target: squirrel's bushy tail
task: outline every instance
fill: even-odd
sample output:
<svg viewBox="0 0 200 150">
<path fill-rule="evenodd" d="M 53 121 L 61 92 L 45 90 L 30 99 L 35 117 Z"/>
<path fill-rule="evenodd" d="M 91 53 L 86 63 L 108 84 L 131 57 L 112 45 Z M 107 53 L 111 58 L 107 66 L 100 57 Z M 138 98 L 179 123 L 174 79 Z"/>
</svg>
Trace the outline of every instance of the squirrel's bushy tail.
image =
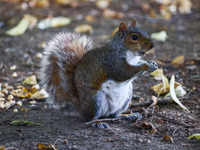
<svg viewBox="0 0 200 150">
<path fill-rule="evenodd" d="M 43 86 L 49 94 L 49 97 L 46 102 L 53 106 L 59 108 L 59 107 L 63 107 L 69 102 L 75 103 L 78 102 L 78 97 L 75 85 L 74 76 L 75 69 L 77 65 L 80 61 L 85 53 L 91 49 L 92 49 L 93 45 L 92 40 L 86 36 L 74 33 L 66 32 L 62 32 L 64 33 L 60 33 L 53 38 L 47 45 L 44 52 L 44 56 L 42 59 L 42 66 L 40 74 L 41 81 Z"/>
</svg>

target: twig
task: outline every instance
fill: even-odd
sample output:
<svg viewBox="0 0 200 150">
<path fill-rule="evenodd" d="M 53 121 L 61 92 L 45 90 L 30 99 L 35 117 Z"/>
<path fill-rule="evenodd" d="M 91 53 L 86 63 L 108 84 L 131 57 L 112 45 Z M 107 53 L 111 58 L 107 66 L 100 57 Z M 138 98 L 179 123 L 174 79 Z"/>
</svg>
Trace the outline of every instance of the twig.
<svg viewBox="0 0 200 150">
<path fill-rule="evenodd" d="M 132 104 L 130 107 L 130 109 L 137 107 L 151 106 L 150 105 L 154 102 L 152 101 L 147 101 L 149 102 L 144 102 Z M 174 101 L 164 100 L 158 100 L 157 103 L 157 105 L 164 105 L 175 104 L 175 102 Z"/>
<path fill-rule="evenodd" d="M 188 123 L 181 122 L 177 120 L 169 118 L 160 114 L 156 113 L 148 113 L 148 115 L 154 115 L 158 117 L 161 117 L 163 120 L 172 122 L 177 124 L 184 125 L 189 127 L 193 127 L 195 125 L 186 124 Z"/>
<path fill-rule="evenodd" d="M 112 121 L 119 121 L 122 119 L 120 118 L 106 118 L 102 119 L 98 119 L 90 121 L 85 123 L 87 125 L 89 125 L 93 123 L 107 122 Z"/>
</svg>

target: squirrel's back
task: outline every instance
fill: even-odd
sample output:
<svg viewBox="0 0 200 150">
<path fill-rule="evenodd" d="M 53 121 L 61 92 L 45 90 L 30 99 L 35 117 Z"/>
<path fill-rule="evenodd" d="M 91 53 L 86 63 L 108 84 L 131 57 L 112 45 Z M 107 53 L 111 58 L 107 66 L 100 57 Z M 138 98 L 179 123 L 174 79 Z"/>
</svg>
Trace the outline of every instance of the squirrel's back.
<svg viewBox="0 0 200 150">
<path fill-rule="evenodd" d="M 77 65 L 80 61 L 85 53 L 91 49 L 92 49 L 93 45 L 92 40 L 86 36 L 74 33 L 68 32 L 64 32 L 56 35 L 47 45 L 44 52 L 44 56 L 42 59 L 42 66 L 40 74 L 41 80 L 43 86 L 49 94 L 49 97 L 46 102 L 53 106 L 59 108 L 60 106 L 64 107 L 67 101 L 68 102 L 76 102 L 78 101 L 78 97 L 75 85 L 74 78 L 74 72 Z"/>
</svg>

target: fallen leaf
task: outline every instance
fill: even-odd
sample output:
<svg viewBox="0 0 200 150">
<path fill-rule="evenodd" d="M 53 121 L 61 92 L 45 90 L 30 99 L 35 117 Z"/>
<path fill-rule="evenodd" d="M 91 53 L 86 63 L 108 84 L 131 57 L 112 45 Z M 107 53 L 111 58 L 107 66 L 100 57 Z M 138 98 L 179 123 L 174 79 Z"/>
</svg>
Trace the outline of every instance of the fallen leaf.
<svg viewBox="0 0 200 150">
<path fill-rule="evenodd" d="M 184 63 L 184 56 L 182 55 L 183 56 L 179 56 L 174 59 L 171 63 L 173 66 L 182 66 Z"/>
<path fill-rule="evenodd" d="M 0 146 L 0 150 L 5 150 L 5 146 L 1 145 Z"/>
<path fill-rule="evenodd" d="M 175 88 L 175 93 L 177 97 L 179 97 L 184 96 L 187 92 L 183 89 L 182 85 L 180 85 Z M 167 93 L 165 97 L 163 98 L 166 98 L 172 95 L 169 93 L 171 92 Z"/>
<path fill-rule="evenodd" d="M 165 75 L 163 73 L 163 69 L 156 69 L 154 72 L 150 73 L 153 77 L 154 76 L 155 79 L 158 80 L 162 80 L 162 76 Z"/>
<path fill-rule="evenodd" d="M 81 33 L 92 34 L 93 32 L 93 27 L 91 25 L 87 24 L 82 24 L 84 25 L 80 25 L 76 27 L 75 27 L 74 31 L 77 33 Z"/>
<path fill-rule="evenodd" d="M 23 18 L 19 23 L 18 25 L 11 29 L 7 31 L 6 30 L 6 34 L 12 36 L 16 36 L 24 34 L 29 27 L 30 29 L 34 27 L 37 23 L 37 18 L 31 15 L 27 14 L 25 14 Z"/>
<path fill-rule="evenodd" d="M 166 31 L 161 31 L 157 33 L 152 33 L 151 36 L 152 39 L 159 41 L 165 41 L 167 39 L 167 35 Z"/>
<path fill-rule="evenodd" d="M 54 28 L 67 25 L 71 23 L 71 19 L 66 17 L 60 16 L 61 17 L 47 18 L 39 22 L 37 27 L 40 29 L 45 29 L 53 27 Z"/>
<path fill-rule="evenodd" d="M 153 86 L 152 85 L 150 89 L 152 89 L 157 95 L 158 96 L 163 93 L 164 93 L 164 87 L 163 83 L 158 83 L 160 84 L 157 84 Z"/>
<path fill-rule="evenodd" d="M 189 137 L 188 136 L 188 140 L 193 137 L 194 137 L 198 140 L 200 140 L 200 133 L 195 133 L 197 134 L 194 134 Z"/>
<path fill-rule="evenodd" d="M 190 111 L 179 101 L 179 100 L 176 95 L 174 88 L 175 77 L 173 74 L 170 81 L 170 93 L 173 100 L 182 108 L 188 112 Z"/>
<path fill-rule="evenodd" d="M 21 120 L 15 120 L 13 121 L 9 124 L 14 125 L 23 126 L 33 124 L 33 125 L 44 126 L 43 124 L 33 122 L 29 121 Z"/>
<path fill-rule="evenodd" d="M 24 88 L 21 90 L 17 91 L 17 93 L 13 95 L 21 98 L 28 98 L 32 96 L 32 95 L 38 91 L 37 89 L 30 89 Z"/>
<path fill-rule="evenodd" d="M 173 142 L 173 138 L 170 136 L 167 135 L 163 137 L 163 140 L 169 140 L 172 144 Z"/>
<path fill-rule="evenodd" d="M 166 76 L 163 75 L 162 78 L 162 80 L 164 88 L 164 92 L 170 91 L 169 90 L 169 82 Z"/>
<path fill-rule="evenodd" d="M 36 75 L 31 75 L 33 76 L 30 76 L 23 81 L 22 84 L 25 85 L 25 84 L 29 85 L 33 85 L 37 84 L 36 77 Z"/>
<path fill-rule="evenodd" d="M 31 97 L 32 98 L 40 99 L 45 98 L 49 97 L 48 96 L 48 93 L 44 90 L 46 89 L 41 89 L 41 90 L 34 93 Z"/>
<path fill-rule="evenodd" d="M 160 83 L 151 87 L 150 89 L 151 89 L 158 95 L 156 96 L 160 96 L 160 95 L 169 91 L 169 83 L 167 78 L 163 75 L 162 76 L 162 82 L 164 83 Z"/>
<path fill-rule="evenodd" d="M 42 150 L 51 149 L 51 148 L 43 144 L 39 143 L 38 142 L 37 146 L 39 150 Z"/>
<path fill-rule="evenodd" d="M 156 105 L 158 100 L 157 101 L 157 97 L 153 96 L 152 95 L 153 104 L 152 102 L 151 106 L 155 106 Z"/>
</svg>

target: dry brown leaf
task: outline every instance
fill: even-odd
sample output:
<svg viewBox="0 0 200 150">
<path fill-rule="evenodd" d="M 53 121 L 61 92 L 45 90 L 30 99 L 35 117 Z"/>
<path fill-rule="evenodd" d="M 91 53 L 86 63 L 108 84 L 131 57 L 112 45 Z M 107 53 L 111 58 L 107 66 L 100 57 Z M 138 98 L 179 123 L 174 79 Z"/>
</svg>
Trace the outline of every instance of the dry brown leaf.
<svg viewBox="0 0 200 150">
<path fill-rule="evenodd" d="M 173 60 L 172 60 L 171 64 L 174 66 L 182 66 L 184 63 L 184 56 L 182 55 L 177 57 Z"/>
<path fill-rule="evenodd" d="M 172 144 L 173 142 L 173 138 L 170 136 L 167 135 L 163 137 L 163 140 L 166 140 L 171 142 Z"/>
</svg>

